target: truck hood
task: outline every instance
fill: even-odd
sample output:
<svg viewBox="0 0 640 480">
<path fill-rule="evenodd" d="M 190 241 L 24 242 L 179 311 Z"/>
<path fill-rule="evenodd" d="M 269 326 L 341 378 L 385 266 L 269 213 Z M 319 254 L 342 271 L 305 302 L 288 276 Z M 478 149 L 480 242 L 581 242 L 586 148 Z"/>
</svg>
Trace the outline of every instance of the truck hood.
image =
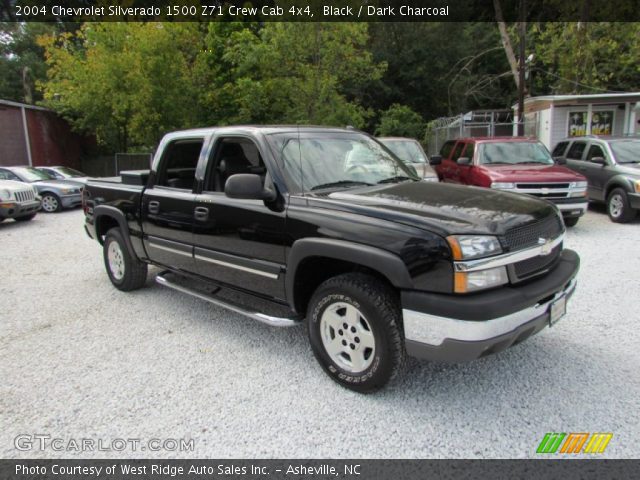
<svg viewBox="0 0 640 480">
<path fill-rule="evenodd" d="M 311 206 L 334 209 L 400 223 L 425 229 L 443 235 L 471 233 L 501 235 L 511 228 L 536 221 L 551 215 L 557 215 L 556 208 L 549 202 L 529 196 L 474 187 L 428 182 L 407 182 L 396 184 L 352 189 L 313 197 L 309 201 Z"/>
<path fill-rule="evenodd" d="M 534 183 L 585 181 L 583 176 L 563 166 L 555 165 L 540 165 L 532 164 L 510 165 L 485 165 L 481 166 L 493 182 L 536 182 Z"/>
<path fill-rule="evenodd" d="M 75 183 L 64 180 L 44 180 L 40 181 L 32 182 L 31 185 L 35 186 L 39 190 L 47 188 L 48 189 L 75 188 L 77 189 L 81 186 L 77 183 Z"/>
<path fill-rule="evenodd" d="M 640 163 L 630 163 L 626 164 L 618 164 L 615 168 L 618 173 L 630 175 L 636 177 L 640 176 Z"/>
<path fill-rule="evenodd" d="M 20 182 L 11 180 L 0 180 L 0 189 L 6 189 L 12 191 L 12 192 L 17 191 L 23 191 L 27 188 L 30 188 L 24 182 Z"/>
</svg>

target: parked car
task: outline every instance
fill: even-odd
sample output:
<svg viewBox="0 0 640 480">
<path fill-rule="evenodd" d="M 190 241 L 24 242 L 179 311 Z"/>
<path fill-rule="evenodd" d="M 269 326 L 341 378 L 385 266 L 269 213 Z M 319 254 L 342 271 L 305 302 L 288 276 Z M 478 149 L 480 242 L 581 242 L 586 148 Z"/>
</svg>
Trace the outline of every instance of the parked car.
<svg viewBox="0 0 640 480">
<path fill-rule="evenodd" d="M 553 156 L 556 161 L 585 176 L 588 181 L 588 199 L 594 202 L 606 203 L 608 215 L 612 221 L 621 223 L 628 222 L 634 218 L 640 208 L 640 137 L 602 137 L 590 136 L 566 139 L 558 143 L 553 150 Z"/>
<path fill-rule="evenodd" d="M 41 204 L 42 210 L 48 213 L 57 212 L 65 208 L 71 208 L 80 205 L 82 200 L 81 187 L 76 184 L 65 181 L 53 179 L 47 174 L 32 167 L 20 166 L 14 167 L 0 167 L 0 179 L 12 180 L 32 184 L 37 190 L 42 199 Z"/>
<path fill-rule="evenodd" d="M 50 167 L 35 167 L 39 170 L 47 174 L 51 177 L 58 180 L 64 180 L 84 186 L 88 178 L 86 174 L 72 168 L 64 166 L 54 166 Z"/>
<path fill-rule="evenodd" d="M 198 129 L 167 134 L 157 149 L 151 170 L 123 172 L 119 178 L 88 181 L 84 194 L 85 230 L 102 245 L 106 273 L 112 284 L 123 292 L 140 288 L 145 284 L 148 265 L 158 265 L 163 271 L 155 277 L 160 284 L 197 297 L 269 325 L 285 327 L 307 324 L 310 346 L 323 369 L 334 381 L 359 392 L 379 389 L 401 370 L 406 355 L 436 360 L 465 361 L 497 352 L 519 343 L 562 317 L 575 286 L 580 257 L 563 246 L 565 228 L 556 206 L 531 196 L 422 181 L 368 134 L 347 129 L 311 127 L 242 127 Z M 353 149 L 365 150 L 379 165 L 368 172 L 348 170 L 345 160 Z"/>
<path fill-rule="evenodd" d="M 489 138 L 464 138 L 445 142 L 438 156 L 432 156 L 431 161 L 441 181 L 489 188 L 531 195 L 553 202 L 562 213 L 566 225 L 570 227 L 575 226 L 588 207 L 586 195 L 587 182 L 585 177 L 563 166 L 557 165 L 544 145 L 536 139 L 519 137 L 491 137 Z"/>
<path fill-rule="evenodd" d="M 437 175 L 429 164 L 427 156 L 419 142 L 415 139 L 402 137 L 379 137 L 378 140 L 382 143 L 406 164 L 414 168 L 424 181 L 438 181 Z"/>
<path fill-rule="evenodd" d="M 15 221 L 29 221 L 35 217 L 41 205 L 41 198 L 35 188 L 22 182 L 18 182 L 9 180 L 0 180 L 0 222 L 12 217 Z"/>
</svg>

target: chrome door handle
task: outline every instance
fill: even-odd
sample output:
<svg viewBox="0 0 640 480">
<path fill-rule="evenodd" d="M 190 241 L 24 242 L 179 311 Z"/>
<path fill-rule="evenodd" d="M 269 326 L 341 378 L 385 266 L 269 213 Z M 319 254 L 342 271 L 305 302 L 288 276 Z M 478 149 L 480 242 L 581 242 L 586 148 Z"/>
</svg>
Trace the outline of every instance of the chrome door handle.
<svg viewBox="0 0 640 480">
<path fill-rule="evenodd" d="M 208 220 L 209 213 L 209 209 L 205 207 L 196 207 L 194 211 L 194 215 L 195 219 L 200 221 L 204 221 Z"/>
<path fill-rule="evenodd" d="M 149 213 L 154 214 L 158 214 L 159 212 L 160 203 L 157 201 L 150 201 L 148 205 L 148 209 Z"/>
</svg>

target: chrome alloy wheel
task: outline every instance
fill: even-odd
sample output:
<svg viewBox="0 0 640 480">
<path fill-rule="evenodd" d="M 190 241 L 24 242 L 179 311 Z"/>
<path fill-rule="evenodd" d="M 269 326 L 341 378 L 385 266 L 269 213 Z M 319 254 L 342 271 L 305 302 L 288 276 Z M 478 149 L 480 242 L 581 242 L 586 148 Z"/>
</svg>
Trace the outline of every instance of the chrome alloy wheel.
<svg viewBox="0 0 640 480">
<path fill-rule="evenodd" d="M 49 213 L 54 212 L 58 209 L 59 205 L 59 204 L 58 200 L 54 197 L 50 195 L 45 195 L 42 199 L 42 209 L 47 212 Z"/>
<path fill-rule="evenodd" d="M 343 369 L 352 373 L 360 373 L 366 370 L 372 364 L 375 354 L 375 339 L 369 323 L 361 312 L 353 305 L 343 302 L 337 302 L 329 305 L 324 311 L 320 320 L 320 330 L 322 342 L 325 350 L 332 360 Z"/>
<path fill-rule="evenodd" d="M 124 260 L 123 253 L 120 246 L 116 241 L 112 241 L 109 245 L 107 254 L 108 258 L 109 266 L 110 271 L 114 278 L 119 281 L 123 279 L 125 271 L 125 264 Z"/>
<path fill-rule="evenodd" d="M 621 216 L 623 212 L 624 208 L 623 197 L 619 194 L 614 194 L 609 201 L 609 211 L 612 217 L 617 218 Z"/>
</svg>

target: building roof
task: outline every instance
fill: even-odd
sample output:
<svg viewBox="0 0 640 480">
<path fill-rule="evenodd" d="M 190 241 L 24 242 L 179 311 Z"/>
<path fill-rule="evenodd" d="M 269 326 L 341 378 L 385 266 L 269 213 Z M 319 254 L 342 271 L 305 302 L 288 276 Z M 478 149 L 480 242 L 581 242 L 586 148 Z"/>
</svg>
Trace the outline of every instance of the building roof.
<svg viewBox="0 0 640 480">
<path fill-rule="evenodd" d="M 52 111 L 46 108 L 34 105 L 5 100 L 0 99 L 0 105 L 4 105 L 19 108 L 25 108 L 43 111 Z"/>
<path fill-rule="evenodd" d="M 592 94 L 555 95 L 540 96 L 534 97 L 529 97 L 524 100 L 525 105 L 541 102 L 546 103 L 568 102 L 577 101 L 597 102 L 600 101 L 605 102 L 609 101 L 613 102 L 640 101 L 640 91 L 638 92 L 612 93 Z M 513 109 L 517 109 L 517 102 L 512 107 Z"/>
</svg>

